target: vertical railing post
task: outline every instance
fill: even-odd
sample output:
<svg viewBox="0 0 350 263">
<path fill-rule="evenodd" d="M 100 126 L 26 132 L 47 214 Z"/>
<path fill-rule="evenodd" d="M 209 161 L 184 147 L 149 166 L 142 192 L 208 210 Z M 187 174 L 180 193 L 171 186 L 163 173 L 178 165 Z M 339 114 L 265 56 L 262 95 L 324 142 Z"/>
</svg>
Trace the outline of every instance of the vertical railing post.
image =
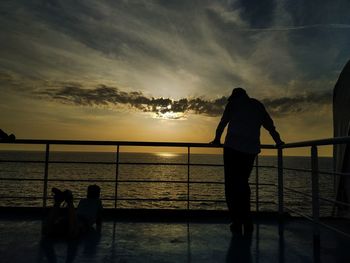
<svg viewBox="0 0 350 263">
<path fill-rule="evenodd" d="M 258 168 L 259 164 L 259 158 L 257 154 L 255 162 L 256 169 L 255 167 L 256 174 L 255 177 L 256 190 L 255 188 L 256 192 L 256 212 L 259 212 L 259 166 Z"/>
<path fill-rule="evenodd" d="M 43 207 L 46 208 L 47 204 L 47 196 L 48 178 L 49 161 L 50 145 L 48 144 L 46 144 L 45 161 L 44 177 L 43 192 Z"/>
<path fill-rule="evenodd" d="M 120 145 L 117 145 L 117 149 L 116 162 L 115 179 L 115 195 L 114 204 L 114 208 L 117 208 L 118 190 L 118 186 L 119 170 L 119 157 L 120 149 Z"/>
<path fill-rule="evenodd" d="M 190 146 L 188 146 L 187 149 L 187 262 L 192 262 L 191 257 L 191 245 L 190 226 L 190 185 Z"/>
<path fill-rule="evenodd" d="M 278 213 L 280 218 L 282 218 L 284 210 L 284 191 L 283 172 L 283 150 L 282 148 L 278 148 Z"/>
<path fill-rule="evenodd" d="M 187 149 L 187 210 L 189 210 L 190 204 L 190 146 L 188 146 Z"/>
<path fill-rule="evenodd" d="M 283 218 L 284 208 L 284 190 L 283 165 L 283 150 L 280 146 L 278 149 L 278 205 L 279 225 L 279 237 L 284 236 L 284 222 Z"/>
<path fill-rule="evenodd" d="M 318 244 L 320 239 L 319 218 L 319 187 L 318 166 L 318 150 L 316 145 L 311 146 L 311 159 L 312 179 L 312 214 L 314 225 L 313 231 L 314 237 L 314 242 L 315 240 Z"/>
</svg>

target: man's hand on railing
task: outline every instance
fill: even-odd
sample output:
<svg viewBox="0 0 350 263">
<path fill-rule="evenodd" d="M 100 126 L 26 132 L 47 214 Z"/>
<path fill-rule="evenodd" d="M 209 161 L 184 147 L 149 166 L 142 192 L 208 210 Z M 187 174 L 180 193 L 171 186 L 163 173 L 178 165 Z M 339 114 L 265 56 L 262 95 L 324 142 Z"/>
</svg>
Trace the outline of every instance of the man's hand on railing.
<svg viewBox="0 0 350 263">
<path fill-rule="evenodd" d="M 285 143 L 285 142 L 281 140 L 277 142 L 276 143 L 276 147 L 278 148 L 282 147 Z"/>
</svg>

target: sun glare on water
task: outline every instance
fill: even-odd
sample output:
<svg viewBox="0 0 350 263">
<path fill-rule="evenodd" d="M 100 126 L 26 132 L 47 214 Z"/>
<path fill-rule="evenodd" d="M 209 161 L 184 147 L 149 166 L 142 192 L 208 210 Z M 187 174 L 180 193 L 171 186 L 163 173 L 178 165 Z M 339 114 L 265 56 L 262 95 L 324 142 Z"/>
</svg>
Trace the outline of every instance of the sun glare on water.
<svg viewBox="0 0 350 263">
<path fill-rule="evenodd" d="M 154 154 L 158 156 L 160 157 L 169 158 L 170 158 L 178 156 L 179 155 L 175 153 L 163 152 L 158 152 Z"/>
</svg>

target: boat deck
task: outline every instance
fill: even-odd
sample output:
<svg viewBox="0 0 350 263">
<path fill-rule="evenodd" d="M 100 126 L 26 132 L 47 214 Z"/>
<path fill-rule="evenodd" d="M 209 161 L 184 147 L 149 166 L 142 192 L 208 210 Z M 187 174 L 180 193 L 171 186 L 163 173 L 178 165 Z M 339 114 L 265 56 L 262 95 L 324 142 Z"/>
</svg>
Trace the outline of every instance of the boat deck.
<svg viewBox="0 0 350 263">
<path fill-rule="evenodd" d="M 273 218 L 264 218 L 255 219 L 255 228 L 252 238 L 236 238 L 231 235 L 226 220 L 191 222 L 168 222 L 120 220 L 107 219 L 103 224 L 101 233 L 91 232 L 77 241 L 51 240 L 43 240 L 41 236 L 41 220 L 37 217 L 2 216 L 0 218 L 0 248 L 1 262 L 142 262 L 267 262 L 318 262 L 321 258 L 321 262 L 350 262 L 350 240 L 347 238 L 322 228 L 321 233 L 321 245 L 319 249 L 313 245 L 312 224 L 300 218 L 287 218 L 284 224 L 283 235 L 279 236 L 279 223 Z"/>
</svg>

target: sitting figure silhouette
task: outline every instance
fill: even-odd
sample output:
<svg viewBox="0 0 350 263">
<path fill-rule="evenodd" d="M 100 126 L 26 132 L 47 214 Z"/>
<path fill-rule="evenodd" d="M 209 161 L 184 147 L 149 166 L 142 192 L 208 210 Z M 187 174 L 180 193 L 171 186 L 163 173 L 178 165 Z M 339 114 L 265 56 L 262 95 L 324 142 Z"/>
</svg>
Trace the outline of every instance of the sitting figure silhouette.
<svg viewBox="0 0 350 263">
<path fill-rule="evenodd" d="M 87 198 L 80 200 L 79 205 L 75 211 L 73 200 L 73 193 L 69 190 L 62 191 L 56 188 L 52 188 L 52 191 L 54 200 L 54 204 L 49 214 L 44 230 L 44 234 L 51 237 L 57 237 L 76 238 L 90 230 L 96 223 L 96 230 L 101 230 L 102 216 L 101 218 L 103 207 L 100 198 L 100 187 L 96 185 L 89 185 L 87 192 Z"/>
<path fill-rule="evenodd" d="M 100 199 L 100 187 L 96 185 L 89 185 L 87 191 L 87 198 L 81 199 L 78 205 L 77 210 L 77 216 L 79 221 L 80 221 L 83 231 L 86 231 L 90 229 L 95 223 L 97 229 L 100 229 L 102 222 L 102 212 L 103 208 L 102 203 Z"/>
<path fill-rule="evenodd" d="M 220 122 L 217 127 L 215 139 L 210 143 L 215 144 L 220 144 L 220 139 L 225 127 L 228 124 L 227 134 L 225 139 L 224 148 L 224 163 L 225 185 L 225 196 L 230 215 L 231 223 L 230 228 L 233 233 L 242 235 L 242 226 L 244 226 L 244 234 L 251 234 L 253 231 L 253 225 L 250 207 L 250 196 L 249 177 L 252 170 L 255 158 L 260 151 L 260 129 L 262 125 L 268 131 L 277 145 L 283 144 L 279 134 L 276 130 L 273 121 L 262 103 L 255 99 L 249 97 L 244 89 L 240 88 L 235 88 L 229 98 Z"/>
<path fill-rule="evenodd" d="M 14 134 L 11 134 L 9 135 L 2 130 L 0 128 L 0 140 L 6 141 L 10 142 L 15 141 L 16 138 Z"/>
</svg>

